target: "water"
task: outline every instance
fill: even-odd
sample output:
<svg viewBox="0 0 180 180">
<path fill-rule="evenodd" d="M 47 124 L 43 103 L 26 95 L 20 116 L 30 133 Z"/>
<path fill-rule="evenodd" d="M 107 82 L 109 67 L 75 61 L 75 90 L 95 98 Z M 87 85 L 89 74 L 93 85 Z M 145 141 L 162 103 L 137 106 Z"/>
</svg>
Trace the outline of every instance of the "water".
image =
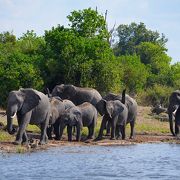
<svg viewBox="0 0 180 180">
<path fill-rule="evenodd" d="M 20 180 L 24 179 L 29 180 L 33 179 L 34 180 L 67 179 L 78 180 L 103 180 L 136 179 L 148 179 L 180 179 L 180 145 L 168 144 L 138 144 L 140 145 L 122 146 L 113 146 L 109 147 L 95 146 L 81 146 L 65 147 L 53 148 L 49 150 L 40 152 L 21 154 L 0 154 L 0 180 Z"/>
</svg>

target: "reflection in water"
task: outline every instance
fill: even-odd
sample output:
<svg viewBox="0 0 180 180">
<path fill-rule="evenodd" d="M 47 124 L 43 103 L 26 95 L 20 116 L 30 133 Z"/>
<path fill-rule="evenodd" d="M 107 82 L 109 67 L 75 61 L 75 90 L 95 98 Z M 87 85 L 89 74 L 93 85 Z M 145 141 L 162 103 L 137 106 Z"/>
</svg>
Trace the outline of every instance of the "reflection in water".
<svg viewBox="0 0 180 180">
<path fill-rule="evenodd" d="M 103 147 L 99 146 L 86 146 L 62 147 L 56 148 L 46 151 L 27 154 L 8 154 L 6 155 L 0 154 L 0 179 L 11 180 L 19 179 L 18 180 L 24 179 L 28 180 L 33 179 L 39 179 L 43 180 L 50 179 L 74 179 L 81 180 L 89 179 L 93 180 L 126 179 L 180 179 L 180 162 L 179 164 L 180 156 L 180 145 L 164 144 L 138 144 L 140 145 L 128 146 Z"/>
</svg>

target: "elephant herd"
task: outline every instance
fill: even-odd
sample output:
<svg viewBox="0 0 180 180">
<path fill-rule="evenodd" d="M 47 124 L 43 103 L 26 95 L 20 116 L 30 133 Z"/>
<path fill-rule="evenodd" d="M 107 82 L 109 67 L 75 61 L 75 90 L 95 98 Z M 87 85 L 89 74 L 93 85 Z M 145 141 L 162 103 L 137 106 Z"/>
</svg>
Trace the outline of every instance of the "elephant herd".
<svg viewBox="0 0 180 180">
<path fill-rule="evenodd" d="M 81 133 L 82 127 L 88 127 L 88 132 L 87 139 L 95 139 L 95 128 L 97 123 L 98 112 L 102 117 L 101 126 L 97 137 L 96 138 L 98 140 L 102 139 L 103 132 L 106 128 L 106 133 L 110 135 L 111 139 L 119 139 L 117 138 L 125 139 L 126 135 L 126 124 L 130 123 L 131 130 L 130 134 L 130 138 L 134 138 L 134 127 L 137 114 L 137 102 L 123 91 L 121 95 L 117 95 L 109 92 L 106 96 L 102 97 L 98 91 L 92 88 L 83 88 L 72 85 L 66 85 L 62 84 L 54 87 L 51 94 L 46 95 L 32 88 L 22 88 L 16 91 L 12 91 L 9 93 L 6 113 L 7 115 L 7 129 L 10 134 L 14 134 L 16 131 L 13 127 L 13 118 L 17 116 L 18 126 L 19 126 L 14 144 L 28 144 L 28 137 L 26 131 L 27 124 L 35 124 L 41 128 L 40 144 L 46 144 L 50 138 L 51 140 L 54 134 L 56 140 L 61 140 L 64 129 L 67 128 L 68 141 L 72 141 L 72 136 L 74 129 L 76 133 L 76 141 L 81 141 Z M 170 129 L 173 135 L 177 135 L 179 133 L 180 119 L 180 91 L 178 90 L 173 92 L 169 99 L 169 105 L 168 109 L 169 115 Z M 175 133 L 173 129 L 173 113 L 176 109 L 175 122 Z"/>
</svg>

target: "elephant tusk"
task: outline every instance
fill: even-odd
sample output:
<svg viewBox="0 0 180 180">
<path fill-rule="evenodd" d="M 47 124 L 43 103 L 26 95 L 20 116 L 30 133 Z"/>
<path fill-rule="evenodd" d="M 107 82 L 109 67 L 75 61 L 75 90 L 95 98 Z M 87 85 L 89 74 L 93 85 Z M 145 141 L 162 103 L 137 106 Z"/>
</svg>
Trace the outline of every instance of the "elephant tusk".
<svg viewBox="0 0 180 180">
<path fill-rule="evenodd" d="M 16 114 L 16 111 L 13 116 L 11 116 L 12 119 L 15 118 Z"/>
</svg>

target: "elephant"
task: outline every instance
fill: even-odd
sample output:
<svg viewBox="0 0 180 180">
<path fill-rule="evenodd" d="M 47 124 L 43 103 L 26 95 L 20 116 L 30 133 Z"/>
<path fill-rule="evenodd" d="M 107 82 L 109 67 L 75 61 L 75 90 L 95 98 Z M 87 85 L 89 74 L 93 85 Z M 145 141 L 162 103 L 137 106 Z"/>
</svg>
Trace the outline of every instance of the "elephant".
<svg viewBox="0 0 180 180">
<path fill-rule="evenodd" d="M 59 130 L 60 126 L 59 119 L 63 112 L 67 109 L 75 106 L 71 101 L 66 99 L 64 100 L 60 99 L 62 98 L 56 97 L 51 97 L 50 100 L 51 110 L 49 123 L 49 127 L 47 129 L 47 134 L 49 139 L 52 139 L 52 132 L 54 128 L 55 139 L 57 139 L 57 134 Z"/>
<path fill-rule="evenodd" d="M 173 136 L 176 136 L 176 133 L 174 132 L 173 121 L 173 112 L 179 107 L 180 103 L 180 90 L 174 90 L 176 91 L 172 92 L 169 98 L 168 111 L 167 109 L 168 113 L 169 119 L 170 130 Z"/>
<path fill-rule="evenodd" d="M 123 139 L 125 139 L 125 134 L 126 136 L 125 129 L 126 125 L 128 116 L 128 110 L 126 106 L 118 100 L 112 100 L 108 101 L 104 99 L 102 99 L 97 105 L 97 107 L 102 116 L 103 115 L 104 115 L 102 120 L 101 125 L 98 136 L 96 139 L 97 140 L 103 139 L 102 138 L 104 128 L 105 129 L 107 122 L 110 122 L 111 126 L 111 140 L 114 140 L 116 135 L 119 135 L 119 131 L 121 132 L 122 138 Z"/>
<path fill-rule="evenodd" d="M 112 100 L 118 100 L 124 104 L 125 104 L 128 110 L 128 114 L 127 123 L 130 123 L 131 131 L 130 135 L 130 139 L 134 138 L 134 128 L 135 122 L 137 115 L 137 102 L 131 97 L 127 94 L 125 94 L 125 91 L 127 90 L 123 90 L 122 95 L 117 95 L 112 93 L 108 93 L 107 95 L 102 98 L 107 101 Z M 110 131 L 109 129 L 111 128 L 107 127 L 107 134 L 111 133 L 108 131 Z"/>
<path fill-rule="evenodd" d="M 88 134 L 87 139 L 93 139 L 94 137 L 94 129 L 96 125 L 97 121 L 97 111 L 95 107 L 90 103 L 88 102 L 86 102 L 82 104 L 68 109 L 64 112 L 60 119 L 60 128 L 59 139 L 60 141 L 65 127 L 66 125 L 67 127 L 68 137 L 68 141 L 72 141 L 72 127 L 75 126 L 76 126 L 77 131 L 76 134 L 76 141 L 80 141 L 81 139 L 81 131 L 83 126 L 86 127 L 88 127 Z"/>
<path fill-rule="evenodd" d="M 175 132 L 176 136 L 180 136 L 179 135 L 180 130 L 179 132 L 180 124 L 180 105 L 176 111 L 175 116 Z"/>
<path fill-rule="evenodd" d="M 46 144 L 48 140 L 48 138 L 46 132 L 47 127 L 49 122 L 50 110 L 50 105 L 48 97 L 44 94 L 34 89 L 30 88 L 26 88 L 24 89 L 22 88 L 16 91 L 11 91 L 8 96 L 6 114 L 7 112 L 7 129 L 9 133 L 9 134 L 13 134 L 15 130 L 14 130 L 12 125 L 13 121 L 13 117 L 14 119 L 17 114 L 17 119 L 19 128 L 17 133 L 15 142 L 13 143 L 17 145 L 22 143 L 27 144 L 28 142 L 28 138 L 25 130 L 28 124 L 34 124 L 38 126 L 40 126 L 41 131 L 40 144 Z"/>
<path fill-rule="evenodd" d="M 73 85 L 66 85 L 62 84 L 60 85 L 56 85 L 52 91 L 52 96 L 58 96 L 63 99 L 68 99 L 72 101 L 75 105 L 79 105 L 85 102 L 89 102 L 90 103 L 96 107 L 96 105 L 102 98 L 102 97 L 98 91 L 92 88 L 85 88 L 77 87 Z"/>
<path fill-rule="evenodd" d="M 49 125 L 47 129 L 47 134 L 49 139 L 52 139 L 52 132 L 54 128 L 55 131 L 53 132 L 56 132 L 56 128 L 58 128 L 59 127 L 56 121 L 65 110 L 65 107 L 63 103 L 62 99 L 54 97 L 53 97 L 49 99 L 50 103 L 51 111 L 49 121 Z"/>
</svg>

